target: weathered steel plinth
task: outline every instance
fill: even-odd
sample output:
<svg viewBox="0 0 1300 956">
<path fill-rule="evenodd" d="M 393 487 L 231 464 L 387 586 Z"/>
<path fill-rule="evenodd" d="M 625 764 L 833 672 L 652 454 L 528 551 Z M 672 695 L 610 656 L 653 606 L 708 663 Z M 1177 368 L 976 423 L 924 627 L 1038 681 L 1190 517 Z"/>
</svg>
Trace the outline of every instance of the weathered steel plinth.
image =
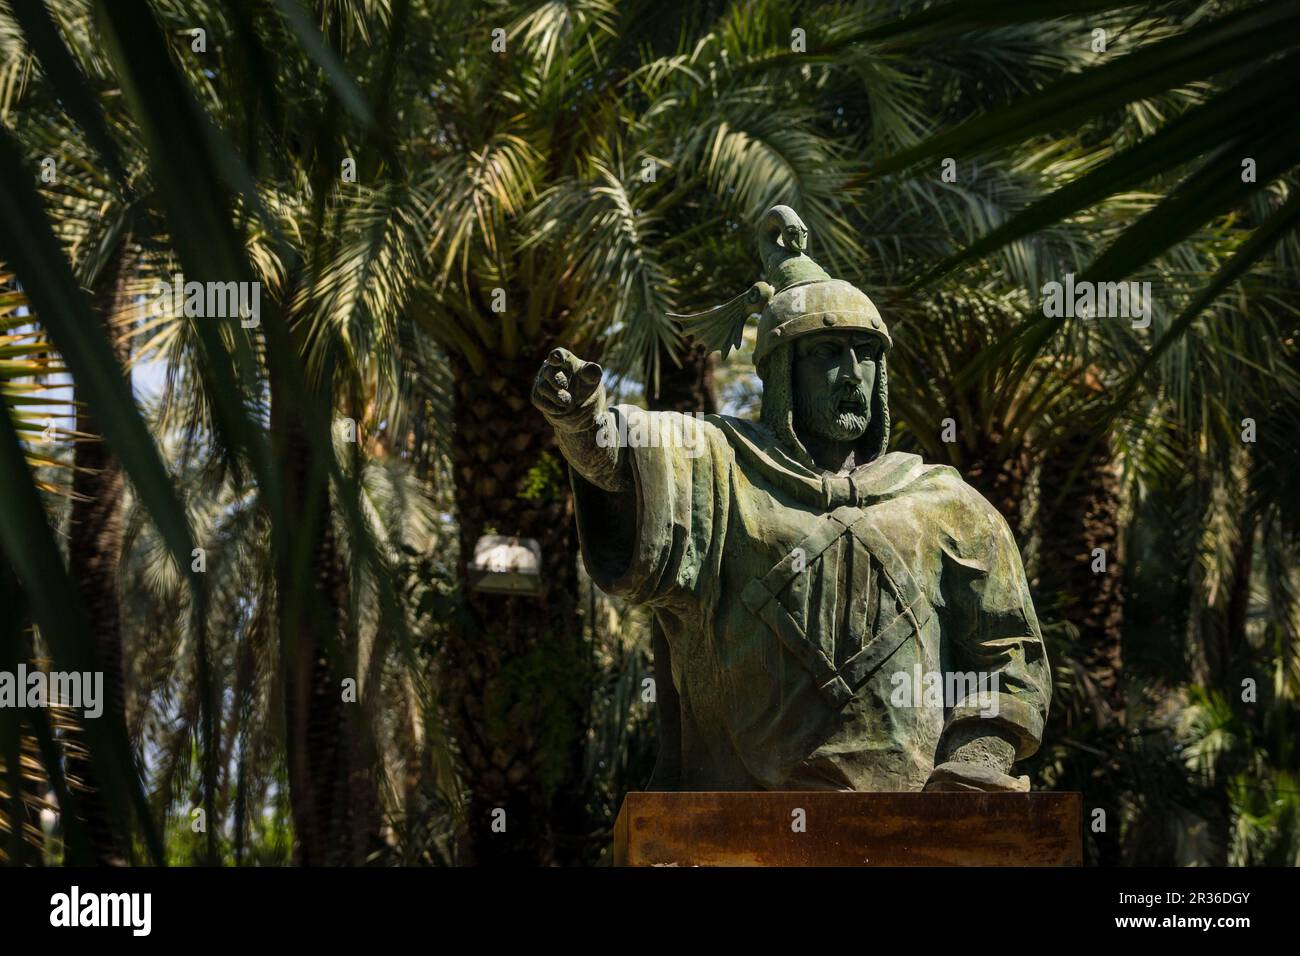
<svg viewBox="0 0 1300 956">
<path fill-rule="evenodd" d="M 623 866 L 1076 866 L 1082 864 L 1081 793 L 748 792 L 634 792 L 627 795 L 614 829 L 614 865 Z"/>
</svg>

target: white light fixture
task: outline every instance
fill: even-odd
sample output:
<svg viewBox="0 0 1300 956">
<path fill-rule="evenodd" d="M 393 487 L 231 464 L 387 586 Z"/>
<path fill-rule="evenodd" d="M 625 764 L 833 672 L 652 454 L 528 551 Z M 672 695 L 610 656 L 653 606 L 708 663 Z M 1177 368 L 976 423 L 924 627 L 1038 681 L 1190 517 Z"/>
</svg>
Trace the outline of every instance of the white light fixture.
<svg viewBox="0 0 1300 956">
<path fill-rule="evenodd" d="M 476 590 L 490 593 L 535 596 L 541 593 L 540 569 L 541 563 L 541 550 L 537 539 L 498 535 L 482 535 L 476 543 L 474 558 L 469 570 L 471 586 Z"/>
</svg>

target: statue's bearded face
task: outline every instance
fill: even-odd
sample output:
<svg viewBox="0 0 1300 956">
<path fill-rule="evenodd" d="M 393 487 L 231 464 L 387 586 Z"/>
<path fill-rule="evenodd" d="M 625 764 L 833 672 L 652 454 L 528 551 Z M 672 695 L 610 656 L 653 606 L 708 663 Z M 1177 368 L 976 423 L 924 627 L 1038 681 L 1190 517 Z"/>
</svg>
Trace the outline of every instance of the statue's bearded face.
<svg viewBox="0 0 1300 956">
<path fill-rule="evenodd" d="M 846 329 L 821 332 L 798 337 L 794 343 L 793 381 L 795 426 L 797 431 L 833 441 L 853 441 L 865 434 L 871 420 L 871 399 L 876 387 L 880 356 L 883 344 L 879 338 L 869 333 Z"/>
</svg>

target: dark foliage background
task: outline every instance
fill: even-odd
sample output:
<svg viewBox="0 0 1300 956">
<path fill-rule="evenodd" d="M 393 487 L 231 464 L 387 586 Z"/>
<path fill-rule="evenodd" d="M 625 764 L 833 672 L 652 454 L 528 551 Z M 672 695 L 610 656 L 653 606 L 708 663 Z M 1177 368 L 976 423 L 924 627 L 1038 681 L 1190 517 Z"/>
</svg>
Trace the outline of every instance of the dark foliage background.
<svg viewBox="0 0 1300 956">
<path fill-rule="evenodd" d="M 1057 676 L 1047 742 L 1025 768 L 1038 788 L 1083 790 L 1090 863 L 1282 865 L 1300 859 L 1296 746 L 1300 668 L 1296 422 L 1300 104 L 1293 91 L 1300 7 L 1296 2 L 697 2 L 357 0 L 0 0 L 0 671 L 24 661 L 108 675 L 106 716 L 86 722 L 67 709 L 0 709 L 0 859 L 13 864 L 158 862 L 231 864 L 602 864 L 622 794 L 645 785 L 656 749 L 647 618 L 592 589 L 578 565 L 567 481 L 546 424 L 527 404 L 533 373 L 556 342 L 605 364 L 622 397 L 662 409 L 754 411 L 758 385 L 746 350 L 724 365 L 681 342 L 664 313 L 697 311 L 738 293 L 756 277 L 753 224 L 776 201 L 796 207 L 811 228 L 814 256 L 877 300 L 898 344 L 890 363 L 895 445 L 959 467 L 1018 529 Z M 531 536 L 542 543 L 544 592 L 537 598 L 491 596 L 469 587 L 467 560 L 482 533 Z M 1064 277 L 1151 282 L 1151 323 L 1045 316 L 1041 288 Z M 258 326 L 153 308 L 158 281 L 260 282 Z M 507 809 L 507 834 L 490 829 L 495 808 Z"/>
</svg>

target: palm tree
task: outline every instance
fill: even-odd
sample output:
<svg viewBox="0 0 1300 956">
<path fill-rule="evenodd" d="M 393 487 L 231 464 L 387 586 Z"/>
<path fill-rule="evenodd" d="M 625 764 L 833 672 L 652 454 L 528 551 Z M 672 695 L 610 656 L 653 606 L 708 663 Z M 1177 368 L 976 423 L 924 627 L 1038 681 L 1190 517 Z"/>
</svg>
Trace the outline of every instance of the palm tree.
<svg viewBox="0 0 1300 956">
<path fill-rule="evenodd" d="M 112 517 L 117 511 L 116 495 L 120 494 L 120 477 L 111 461 L 103 461 L 104 499 L 103 528 L 98 515 L 85 514 L 73 542 L 73 560 L 88 559 L 94 567 L 85 584 L 94 592 L 69 603 L 65 594 L 57 597 L 65 573 L 59 556 L 39 539 L 26 545 L 39 551 L 49 579 L 41 585 L 32 581 L 33 564 L 21 559 L 14 563 L 24 588 L 47 586 L 56 590 L 32 602 L 35 619 L 42 624 L 41 637 L 50 642 L 55 659 L 66 665 L 78 661 L 99 670 L 106 659 L 110 683 L 105 724 L 88 734 L 98 750 L 89 763 L 79 757 L 80 747 L 74 740 L 65 747 L 71 772 L 87 778 L 93 784 L 81 802 L 95 832 L 94 855 L 101 859 L 116 857 L 121 844 L 111 845 L 113 832 L 122 833 L 132 801 L 155 858 L 161 853 L 142 805 L 142 796 L 133 775 L 122 719 L 120 690 L 114 679 L 116 654 L 121 652 L 116 638 L 112 568 L 114 534 Z M 85 308 L 49 227 L 42 221 L 35 227 L 34 249 L 21 249 L 13 257 L 28 275 L 67 283 L 62 303 L 44 281 L 30 294 L 34 303 L 46 305 L 40 320 Z M 108 416 L 119 439 L 134 445 L 132 456 L 139 475 L 155 486 L 161 471 L 147 449 L 147 439 L 129 414 L 120 414 L 124 387 L 119 366 L 117 383 L 101 377 L 91 392 L 100 397 L 110 396 L 118 411 Z M 103 331 L 75 330 L 63 325 L 64 352 L 81 371 L 113 364 Z M 19 18 L 28 36 L 38 36 L 46 54 L 52 50 L 64 59 L 44 61 L 47 68 L 69 70 L 69 59 L 44 11 L 31 5 L 20 5 Z M 73 814 L 78 805 L 66 787 L 56 745 L 47 725 L 38 719 L 36 730 L 44 763 L 65 815 Z M 18 221 L 34 222 L 39 216 L 39 200 L 23 186 L 7 197 L 7 206 Z M 102 643 L 80 631 L 87 597 L 105 614 L 105 631 Z M 67 827 L 69 857 L 85 860 L 89 851 L 79 826 Z M 111 269 L 101 299 L 114 293 L 125 270 Z M 20 153 L 7 138 L 3 145 L 7 162 L 17 162 Z M 10 21 L 5 20 L 4 43 L 11 45 L 15 32 Z M 14 62 L 15 67 L 30 66 L 30 60 L 24 51 Z M 39 522 L 42 511 L 27 503 L 32 519 Z M 4 108 L 7 113 L 17 104 L 7 96 Z M 117 760 L 117 766 L 105 770 L 105 760 Z M 66 609 L 51 603 L 57 599 L 66 602 Z M 161 512 L 167 511 L 167 501 L 159 501 Z M 103 134 L 102 122 L 92 133 Z M 120 167 L 112 163 L 112 171 L 120 174 Z M 77 473 L 85 481 L 88 470 Z"/>
<path fill-rule="evenodd" d="M 59 373 L 58 365 L 22 291 L 15 285 L 13 276 L 0 270 L 0 385 L 4 414 L 12 419 L 16 428 L 35 436 L 47 436 L 52 429 L 44 409 L 46 381 Z M 33 728 L 25 732 L 15 710 L 8 710 L 0 730 L 3 736 L 0 764 L 0 829 L 4 836 L 0 860 L 16 864 L 41 860 L 44 843 L 39 814 L 48 807 L 45 798 L 52 782 L 41 766 L 40 747 Z M 29 634 L 30 624 L 20 586 L 8 561 L 0 562 L 0 584 L 10 611 L 0 635 L 0 660 L 11 673 L 19 661 L 30 662 L 33 657 Z M 28 446 L 28 466 L 36 470 L 45 467 L 63 468 L 64 462 Z"/>
<path fill-rule="evenodd" d="M 296 245 L 277 232 L 260 252 L 259 267 L 275 263 L 276 311 L 267 321 L 267 375 L 272 395 L 270 444 L 248 418 L 262 378 L 247 335 L 222 338 L 210 324 L 192 323 L 186 331 L 193 357 L 190 381 L 201 386 L 199 419 L 224 452 L 220 463 L 244 475 L 251 469 L 270 515 L 279 572 L 280 639 L 290 665 L 285 668 L 292 785 L 302 856 L 310 862 L 325 861 L 340 846 L 351 860 L 364 859 L 378 824 L 367 816 L 364 731 L 341 717 L 340 679 L 357 648 L 342 614 L 347 603 L 329 510 L 331 480 L 359 551 L 374 556 L 367 529 L 360 527 L 354 488 L 331 456 L 328 426 L 333 377 L 318 366 L 310 376 L 306 368 L 311 315 L 315 307 L 321 243 Z M 210 96 L 229 78 L 234 102 L 266 76 L 238 57 L 215 72 L 191 61 L 188 82 L 176 70 L 151 11 L 142 4 L 96 5 L 97 33 L 90 33 L 86 8 L 70 2 L 59 20 L 80 29 L 80 58 L 97 81 L 119 85 L 128 110 L 117 135 L 103 136 L 104 119 L 79 71 L 62 69 L 69 57 L 57 33 L 43 34 L 24 21 L 24 30 L 91 143 L 115 170 L 120 138 L 139 142 L 149 165 L 148 199 L 167 213 L 166 236 L 191 278 L 227 280 L 252 273 L 206 147 L 205 124 L 191 89 Z M 122 454 L 122 439 L 144 434 L 137 414 L 122 402 L 123 387 L 109 399 L 102 388 L 88 394 L 149 509 L 165 533 L 170 552 L 181 567 L 189 569 L 194 548 L 184 521 L 168 508 L 148 453 Z M 195 681 L 203 765 L 201 790 L 207 814 L 214 819 L 218 764 L 215 685 L 204 622 L 205 593 L 198 572 L 190 570 L 193 599 L 187 603 L 196 629 Z M 40 288 L 49 306 L 41 312 L 61 334 L 65 352 L 89 332 L 72 317 L 82 306 L 53 299 L 49 282 Z M 314 154 L 280 175 L 315 177 L 319 196 L 325 197 L 324 155 Z M 28 276 L 60 267 L 52 254 L 43 262 L 21 254 L 15 258 Z M 195 150 L 179 150 L 162 125 L 178 122 L 189 130 Z M 74 350 L 74 379 L 95 382 L 92 360 Z M 211 30 L 223 25 L 227 35 L 250 24 L 212 11 Z M 29 202 L 16 218 L 39 234 L 41 212 Z M 244 113 L 240 136 L 256 137 L 267 125 Z M 288 466 L 279 474 L 269 469 L 271 447 L 283 453 Z M 194 203 L 191 191 L 197 181 L 210 184 L 206 205 Z M 315 26 L 291 18 L 290 28 L 316 42 Z M 324 209 L 307 209 L 294 234 L 299 236 Z M 276 230 L 256 192 L 243 197 Z M 275 32 L 284 26 L 263 10 L 258 26 Z M 356 107 L 355 87 L 340 79 L 343 100 Z M 327 653 L 338 642 L 349 649 L 341 659 Z M 105 353 L 93 340 L 94 360 L 102 369 Z M 322 105 L 327 121 L 337 97 L 330 95 Z M 304 145 L 274 130 L 290 150 Z M 301 62 L 288 60 L 285 68 L 305 74 Z M 95 49 L 88 40 L 92 34 L 108 42 Z M 316 109 L 311 102 L 293 104 L 293 109 Z M 207 853 L 212 860 L 216 842 L 209 836 Z M 380 574 L 380 592 L 388 592 L 389 582 Z M 321 129 L 323 141 L 331 141 L 327 123 Z"/>
<path fill-rule="evenodd" d="M 270 441 L 227 444 L 228 452 L 252 469 L 271 530 L 277 627 L 285 718 L 285 757 L 300 863 L 366 862 L 379 848 L 379 791 L 370 770 L 376 759 L 367 715 L 348 705 L 347 682 L 362 683 L 356 596 L 350 592 L 363 565 L 386 566 L 362 522 L 356 477 L 345 474 L 330 437 L 336 400 L 362 428 L 372 423 L 355 403 L 357 382 L 377 368 L 390 400 L 399 365 L 374 358 L 396 343 L 392 330 L 410 288 L 390 272 L 393 242 L 401 243 L 401 209 L 385 192 L 337 189 L 339 157 L 352 148 L 364 173 L 383 146 L 352 141 L 333 113 L 341 99 L 365 114 L 364 102 L 346 77 L 324 98 L 304 83 L 312 73 L 292 57 L 279 64 L 285 80 L 269 97 L 266 116 L 229 117 L 228 128 L 237 141 L 263 144 L 258 194 L 244 196 L 259 212 L 265 232 L 253 238 L 254 269 L 236 264 L 243 251 L 229 247 L 225 255 L 233 267 L 259 275 L 270 299 L 265 368 L 249 370 L 264 382 Z M 238 47 L 221 46 L 208 82 L 192 81 L 212 103 L 244 101 L 264 77 Z M 351 52 L 373 64 L 394 53 L 399 39 L 392 39 L 386 53 L 349 34 L 355 25 L 368 26 L 368 15 L 359 5 L 326 17 L 332 68 Z M 347 532 L 353 551 L 349 568 L 333 516 L 336 508 L 348 516 Z M 300 139 L 298 122 L 319 116 L 315 150 Z M 308 20 L 290 22 L 294 29 L 315 37 L 315 24 Z M 220 434 L 230 426 L 218 421 L 207 421 L 205 431 Z M 388 600 L 384 613 L 388 626 L 401 627 Z M 278 20 L 263 18 L 254 29 L 276 31 Z M 378 573 L 379 591 L 391 598 L 389 580 Z"/>
<path fill-rule="evenodd" d="M 81 589 L 84 604 L 95 623 L 98 658 L 103 667 L 106 693 L 114 696 L 113 710 L 124 711 L 125 697 L 120 613 L 117 593 L 126 479 L 120 462 L 107 447 L 89 406 L 83 402 L 77 409 L 78 442 L 74 445 L 72 495 L 68 548 L 70 573 Z M 92 297 L 92 308 L 110 342 L 116 338 L 113 351 L 121 369 L 126 370 L 130 347 L 114 327 L 114 319 L 122 308 L 132 269 L 127 235 L 110 256 L 96 281 Z M 82 777 L 89 790 L 81 801 L 100 863 L 114 863 L 124 860 L 124 846 L 112 828 L 92 771 L 84 761 L 69 761 L 69 772 Z"/>
</svg>

